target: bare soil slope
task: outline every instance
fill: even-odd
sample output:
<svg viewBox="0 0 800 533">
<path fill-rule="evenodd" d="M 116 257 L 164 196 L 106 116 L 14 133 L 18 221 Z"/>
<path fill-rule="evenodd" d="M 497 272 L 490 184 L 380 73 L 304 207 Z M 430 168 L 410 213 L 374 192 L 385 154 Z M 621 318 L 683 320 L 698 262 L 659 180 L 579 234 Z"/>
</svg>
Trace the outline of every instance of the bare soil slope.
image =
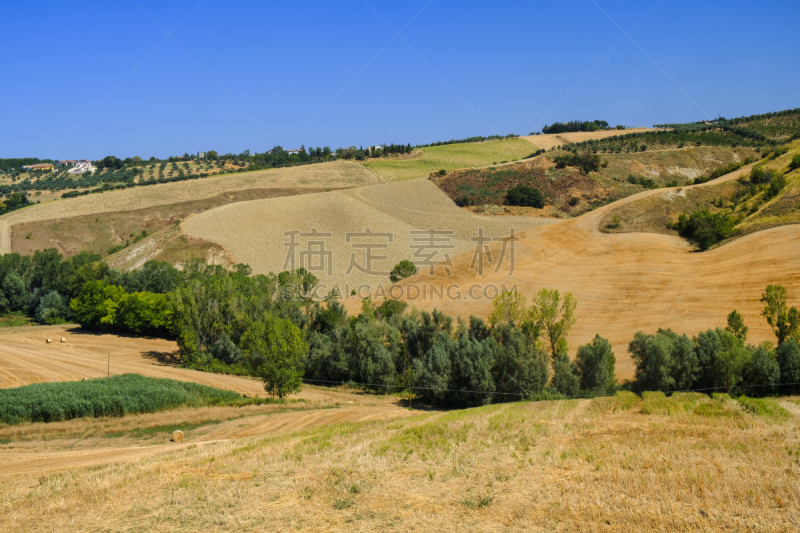
<svg viewBox="0 0 800 533">
<path fill-rule="evenodd" d="M 649 131 L 655 131 L 655 128 L 631 128 L 624 130 L 607 130 L 592 132 L 572 132 L 557 134 L 546 134 L 526 136 L 520 138 L 527 140 L 540 149 L 549 150 L 552 148 L 565 144 L 581 142 L 595 139 L 599 139 L 632 133 L 639 133 Z"/>
<path fill-rule="evenodd" d="M 491 290 L 483 291 L 483 298 L 471 298 L 466 293 L 455 299 L 433 293 L 433 288 L 455 284 L 464 289 L 475 284 L 489 288 L 516 284 L 521 292 L 529 297 L 543 287 L 573 293 L 578 302 L 577 323 L 568 339 L 572 354 L 579 344 L 588 343 L 598 333 L 610 339 L 616 355 L 618 376 L 624 378 L 632 377 L 634 368 L 627 352 L 627 345 L 637 330 L 652 332 L 661 327 L 692 334 L 710 327 L 724 326 L 727 314 L 734 308 L 741 312 L 750 330 L 749 342 L 775 339 L 761 315 L 760 297 L 767 284 L 778 283 L 787 286 L 796 304 L 800 294 L 800 226 L 783 226 L 749 235 L 708 252 L 696 253 L 682 238 L 646 233 L 602 234 L 599 228 L 602 219 L 609 212 L 631 202 L 666 193 L 666 189 L 642 192 L 567 221 L 524 231 L 515 247 L 516 265 L 512 275 L 504 266 L 497 275 L 490 267 L 481 277 L 471 268 L 472 254 L 463 254 L 455 258 L 452 278 L 437 269 L 435 277 L 422 273 L 401 283 L 427 287 L 427 297 L 411 300 L 415 305 L 427 309 L 437 308 L 451 315 L 488 317 L 492 309 Z M 735 179 L 751 170 L 746 168 L 708 183 L 717 184 Z M 491 250 L 499 258 L 499 243 L 493 243 Z"/>
<path fill-rule="evenodd" d="M 449 232 L 435 237 L 444 239 L 434 260 L 474 249 L 475 243 L 469 240 L 482 228 L 486 236 L 497 237 L 507 235 L 513 227 L 518 230 L 555 221 L 528 217 L 490 217 L 474 215 L 458 208 L 430 181 L 422 179 L 317 194 L 243 202 L 220 207 L 189 218 L 181 226 L 187 236 L 212 242 L 225 248 L 237 261 L 249 264 L 255 273 L 280 272 L 292 265 L 286 262 L 291 237 L 285 232 L 299 231 L 309 234 L 314 228 L 320 233 L 332 233 L 330 237 L 297 237 L 299 247 L 294 250 L 295 267 L 305 266 L 327 286 L 338 285 L 343 296 L 362 285 L 388 284 L 388 272 L 401 260 L 412 259 L 416 250 L 411 246 L 428 243 L 427 236 L 411 232 L 431 230 Z M 372 262 L 372 275 L 350 267 L 353 254 L 359 266 L 366 268 L 367 250 L 354 245 L 368 242 L 383 243 L 387 248 L 373 249 L 374 256 L 384 256 Z M 316 266 L 325 265 L 325 269 L 310 269 L 308 261 L 301 263 L 300 254 L 307 251 L 312 241 L 324 242 L 324 252 L 331 252 L 330 258 L 322 262 L 321 255 L 311 257 Z M 347 233 L 360 233 L 366 230 L 391 235 L 391 239 L 351 237 L 348 243 Z M 431 248 L 419 253 L 428 254 Z"/>
<path fill-rule="evenodd" d="M 251 189 L 334 189 L 361 186 L 378 182 L 379 178 L 362 166 L 351 162 L 337 161 L 336 162 L 227 175 L 120 190 L 35 205 L 0 217 L 0 254 L 10 252 L 15 246 L 11 239 L 11 229 L 14 225 L 29 222 L 37 222 L 123 211 L 131 211 L 207 199 L 226 193 Z"/>
</svg>

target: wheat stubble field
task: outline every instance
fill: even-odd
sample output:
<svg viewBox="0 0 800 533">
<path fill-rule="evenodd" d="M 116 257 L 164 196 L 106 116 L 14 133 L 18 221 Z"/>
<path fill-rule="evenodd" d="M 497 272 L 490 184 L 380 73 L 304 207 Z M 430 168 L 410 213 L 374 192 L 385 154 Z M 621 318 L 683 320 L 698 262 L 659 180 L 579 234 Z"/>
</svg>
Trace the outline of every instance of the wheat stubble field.
<svg viewBox="0 0 800 533">
<path fill-rule="evenodd" d="M 27 447 L 41 448 L 39 462 L 0 477 L 0 509 L 6 530 L 69 529 L 77 524 L 84 529 L 177 531 L 216 530 L 383 531 L 439 530 L 456 531 L 796 531 L 800 522 L 798 494 L 800 470 L 797 399 L 767 400 L 752 411 L 730 398 L 680 394 L 670 398 L 648 393 L 641 399 L 625 392 L 614 398 L 506 404 L 443 413 L 396 410 L 397 416 L 361 421 L 351 413 L 367 411 L 373 407 L 290 408 L 282 411 L 274 406 L 189 413 L 180 411 L 115 420 L 103 420 L 19 429 L 22 440 L 1 446 L 14 460 Z M 167 444 L 168 432 L 157 433 L 165 423 L 177 424 L 189 420 L 195 428 L 183 444 Z M 67 468 L 45 473 L 58 463 L 59 454 L 81 458 Z M 91 462 L 93 453 L 105 454 L 105 461 Z"/>
<path fill-rule="evenodd" d="M 9 253 L 14 247 L 12 241 L 12 227 L 18 224 L 66 219 L 82 216 L 130 211 L 207 199 L 226 193 L 251 189 L 335 189 L 361 186 L 379 182 L 375 175 L 360 165 L 342 161 L 337 161 L 329 163 L 232 174 L 114 191 L 40 204 L 7 214 L 0 217 L 0 253 Z M 17 235 L 16 239 L 23 239 L 25 235 Z"/>
<path fill-rule="evenodd" d="M 413 299 L 409 302 L 424 309 L 437 309 L 453 316 L 488 316 L 492 309 L 492 299 L 452 298 L 440 297 L 442 287 L 456 285 L 460 287 L 516 285 L 522 294 L 530 296 L 543 287 L 573 293 L 578 303 L 576 311 L 577 322 L 569 338 L 571 352 L 598 334 L 610 339 L 617 358 L 617 374 L 622 378 L 633 377 L 633 365 L 627 353 L 627 346 L 636 331 L 654 332 L 661 327 L 692 335 L 711 327 L 724 326 L 727 314 L 735 308 L 742 314 L 750 330 L 749 342 L 774 341 L 774 335 L 760 314 L 763 307 L 759 300 L 767 284 L 784 284 L 794 303 L 800 296 L 800 225 L 783 226 L 748 235 L 706 252 L 698 253 L 684 240 L 678 237 L 651 233 L 604 234 L 600 230 L 600 223 L 606 214 L 624 205 L 658 195 L 674 193 L 670 188 L 641 192 L 570 220 L 526 230 L 515 247 L 516 263 L 513 275 L 508 276 L 506 267 L 496 274 L 492 267 L 479 277 L 471 266 L 473 259 L 471 252 L 455 257 L 450 277 L 438 270 L 433 277 L 425 271 L 400 283 L 426 288 L 427 297 Z M 737 179 L 750 171 L 747 167 L 696 188 Z M 492 243 L 490 250 L 498 257 L 499 243 Z"/>
<path fill-rule="evenodd" d="M 299 231 L 309 234 L 314 229 L 321 233 L 333 234 L 328 237 L 298 238 L 299 247 L 295 251 L 296 266 L 301 266 L 299 253 L 308 250 L 308 241 L 325 241 L 325 251 L 330 251 L 330 270 L 311 270 L 324 285 L 354 288 L 389 284 L 388 272 L 401 260 L 411 259 L 416 250 L 412 246 L 425 236 L 411 232 L 433 230 L 449 232 L 440 244 L 453 248 L 442 248 L 436 260 L 442 260 L 447 253 L 450 257 L 476 248 L 472 239 L 483 228 L 485 236 L 504 237 L 513 228 L 517 231 L 539 225 L 555 223 L 555 219 L 524 217 L 496 217 L 476 215 L 456 207 L 449 198 L 431 182 L 423 179 L 299 196 L 250 201 L 219 207 L 187 219 L 181 226 L 185 235 L 220 245 L 232 254 L 236 261 L 250 264 L 256 274 L 286 270 L 289 238 L 285 232 Z M 386 244 L 386 248 L 374 250 L 374 255 L 386 257 L 373 262 L 372 274 L 350 267 L 353 253 L 359 266 L 366 267 L 367 251 L 352 245 L 369 242 Z M 362 233 L 366 230 L 391 235 L 391 243 L 388 238 L 348 238 L 347 233 Z M 339 290 L 342 296 L 350 292 Z"/>
</svg>

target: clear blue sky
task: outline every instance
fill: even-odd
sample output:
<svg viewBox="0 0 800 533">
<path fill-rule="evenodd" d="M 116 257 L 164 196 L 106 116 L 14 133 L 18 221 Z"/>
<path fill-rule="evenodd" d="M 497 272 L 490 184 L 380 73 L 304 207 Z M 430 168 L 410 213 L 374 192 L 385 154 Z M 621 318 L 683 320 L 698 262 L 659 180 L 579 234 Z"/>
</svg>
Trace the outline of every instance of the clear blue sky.
<svg viewBox="0 0 800 533">
<path fill-rule="evenodd" d="M 603 0 L 487 2 L 431 0 L 319 2 L 73 0 L 69 2 L 4 0 L 0 36 L 0 157 L 99 158 L 107 155 L 157 157 L 214 149 L 221 153 L 266 150 L 279 143 L 282 147 L 367 145 L 377 143 L 421 143 L 479 135 L 527 133 L 555 121 L 604 119 L 611 123 L 638 126 L 753 114 L 800 106 L 800 72 L 798 68 L 800 1 L 763 1 Z"/>
</svg>

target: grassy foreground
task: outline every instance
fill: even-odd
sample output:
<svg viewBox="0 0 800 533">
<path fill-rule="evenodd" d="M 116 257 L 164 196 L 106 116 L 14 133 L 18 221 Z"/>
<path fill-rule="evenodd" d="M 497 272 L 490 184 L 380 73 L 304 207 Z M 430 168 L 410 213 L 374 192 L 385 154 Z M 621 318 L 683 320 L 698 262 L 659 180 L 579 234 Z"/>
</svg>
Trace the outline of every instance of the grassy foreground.
<svg viewBox="0 0 800 533">
<path fill-rule="evenodd" d="M 481 167 L 524 158 L 536 151 L 536 147 L 526 140 L 518 138 L 472 143 L 461 143 L 421 148 L 422 155 L 414 158 L 403 159 L 389 158 L 373 160 L 365 163 L 366 167 L 373 171 L 386 181 L 398 181 L 428 177 L 430 173 L 443 169 L 449 172 L 457 169 L 471 167 Z"/>
<path fill-rule="evenodd" d="M 149 413 L 186 406 L 195 407 L 206 405 L 227 405 L 244 399 L 238 393 L 187 382 L 147 377 L 136 374 L 125 374 L 117 376 L 74 382 L 39 383 L 11 389 L 0 389 L 0 423 L 15 424 L 26 422 L 54 422 L 89 417 L 123 416 L 128 414 Z"/>
<path fill-rule="evenodd" d="M 736 400 L 723 395 L 677 394 L 669 398 L 658 392 L 637 397 L 625 392 L 614 398 L 507 404 L 443 413 L 425 413 L 399 420 L 351 423 L 201 445 L 123 465 L 77 470 L 31 483 L 25 480 L 0 485 L 0 510 L 12 529 L 80 527 L 87 529 L 162 530 L 234 529 L 238 530 L 459 531 L 794 531 L 800 518 L 800 445 L 797 401 L 789 399 Z"/>
</svg>

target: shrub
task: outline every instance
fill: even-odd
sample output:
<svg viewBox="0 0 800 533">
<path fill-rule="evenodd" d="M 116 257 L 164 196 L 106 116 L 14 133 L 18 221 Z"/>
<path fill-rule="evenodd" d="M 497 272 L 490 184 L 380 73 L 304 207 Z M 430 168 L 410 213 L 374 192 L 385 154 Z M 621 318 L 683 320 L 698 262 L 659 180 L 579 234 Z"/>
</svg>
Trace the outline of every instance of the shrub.
<svg viewBox="0 0 800 533">
<path fill-rule="evenodd" d="M 722 213 L 717 213 L 713 214 L 706 210 L 698 210 L 689 215 L 681 214 L 677 222 L 671 225 L 672 228 L 677 230 L 680 235 L 697 243 L 701 250 L 706 250 L 715 244 L 733 235 L 735 223 L 734 219 Z"/>
<path fill-rule="evenodd" d="M 40 301 L 35 313 L 38 321 L 44 324 L 55 324 L 63 322 L 69 315 L 69 310 L 59 293 L 55 291 L 49 291 Z"/>
<path fill-rule="evenodd" d="M 798 168 L 800 168 L 800 154 L 795 154 L 792 159 L 788 168 L 788 172 L 790 172 Z"/>
<path fill-rule="evenodd" d="M 542 208 L 545 204 L 544 199 L 540 191 L 525 184 L 521 184 L 512 188 L 506 193 L 506 205 Z"/>
<path fill-rule="evenodd" d="M 390 280 L 394 283 L 415 275 L 419 269 L 409 260 L 404 260 L 395 265 L 390 274 Z"/>
<path fill-rule="evenodd" d="M 561 155 L 554 158 L 554 161 L 557 168 L 564 168 L 567 166 L 571 166 L 579 168 L 584 173 L 588 173 L 593 171 L 597 172 L 602 165 L 599 155 L 587 153 L 582 154 L 574 153 L 569 155 Z"/>
</svg>

